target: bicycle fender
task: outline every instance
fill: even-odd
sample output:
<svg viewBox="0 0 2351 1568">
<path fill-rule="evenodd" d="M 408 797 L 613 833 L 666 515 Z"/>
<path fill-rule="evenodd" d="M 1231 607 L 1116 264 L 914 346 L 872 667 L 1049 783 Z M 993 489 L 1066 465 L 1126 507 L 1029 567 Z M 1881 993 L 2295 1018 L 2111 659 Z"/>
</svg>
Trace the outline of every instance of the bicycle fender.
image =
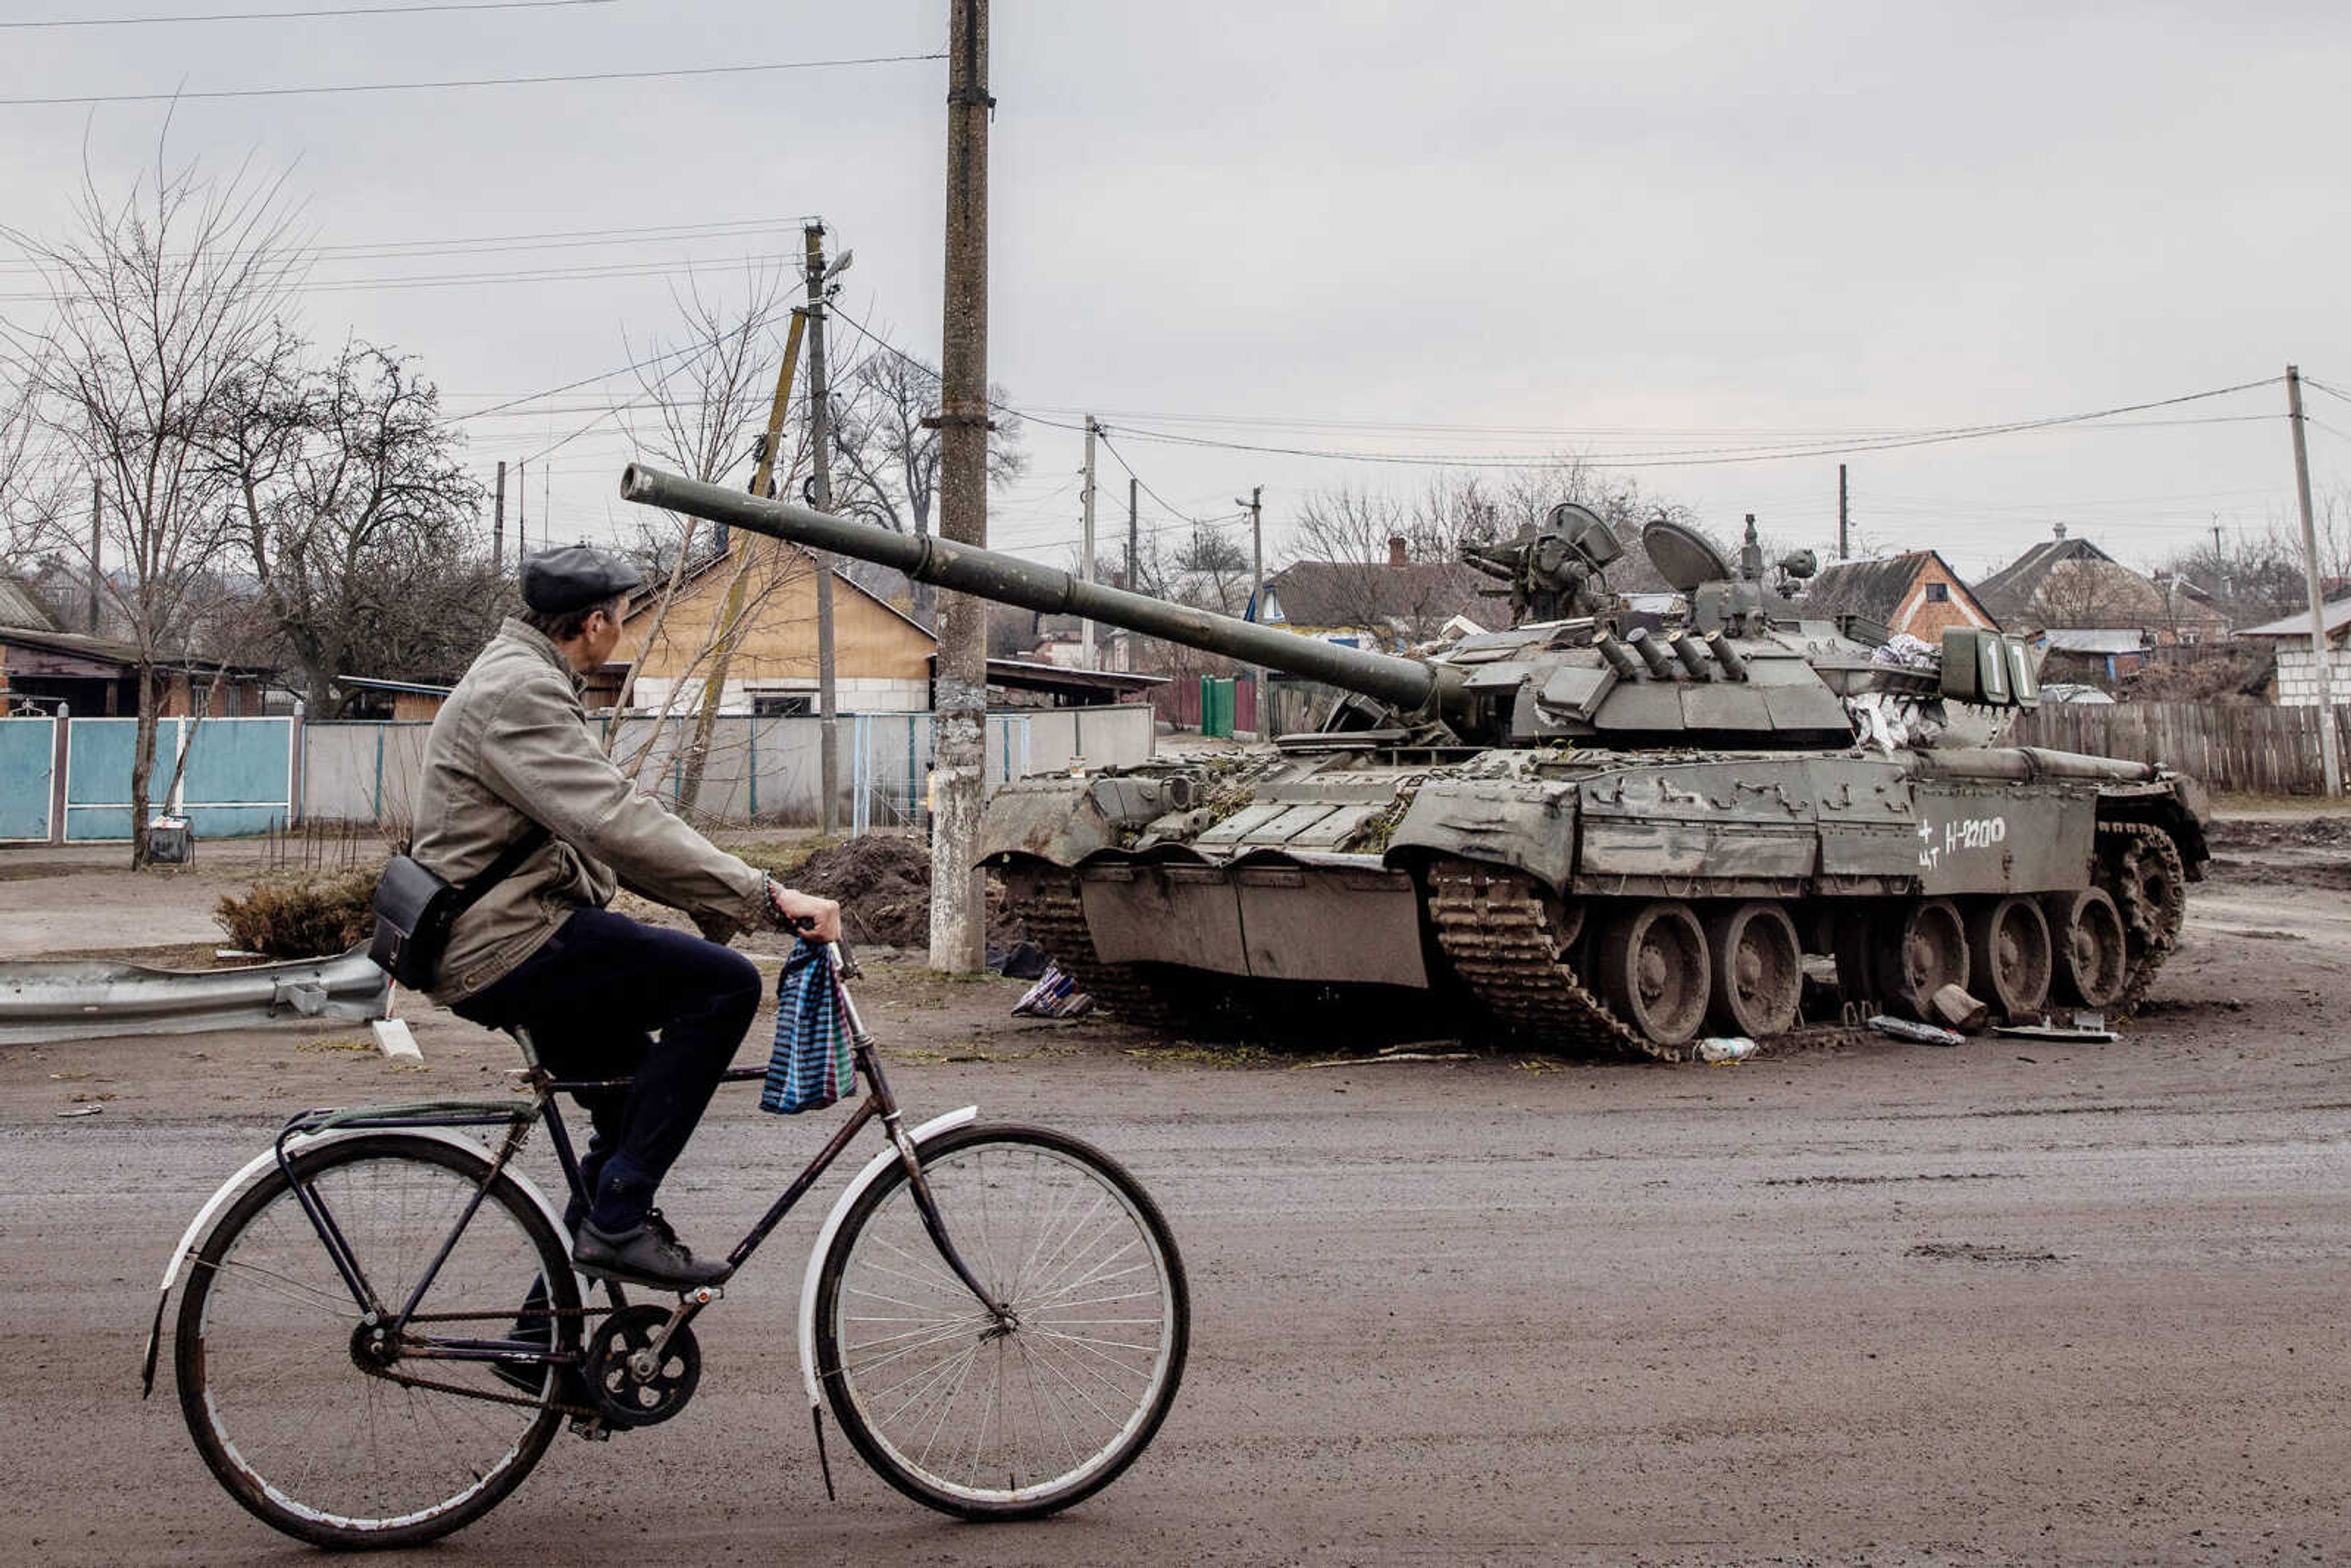
<svg viewBox="0 0 2351 1568">
<path fill-rule="evenodd" d="M 798 1325 L 799 1348 L 804 1380 L 813 1407 L 822 1406 L 815 1358 L 815 1312 L 822 1260 L 853 1203 L 899 1159 L 894 1145 L 875 1155 L 847 1186 L 829 1213 L 811 1250 L 805 1273 Z M 974 1104 L 943 1114 L 910 1131 L 910 1139 L 918 1145 L 935 1135 L 975 1121 L 979 1108 Z"/>
<path fill-rule="evenodd" d="M 204 1203 L 167 1259 L 153 1320 L 142 1355 L 142 1396 L 152 1393 L 160 1346 L 162 1329 L 170 1293 L 185 1262 L 219 1213 L 277 1163 L 275 1147 L 265 1149 L 228 1179 Z M 543 1213 L 568 1248 L 570 1241 L 560 1213 L 526 1174 L 510 1163 L 506 1172 Z M 400 1130 L 406 1135 L 424 1137 L 488 1157 L 479 1144 L 451 1130 L 423 1127 Z M 302 1137 L 290 1145 L 287 1153 L 305 1151 L 341 1138 L 363 1135 L 360 1130 Z"/>
</svg>

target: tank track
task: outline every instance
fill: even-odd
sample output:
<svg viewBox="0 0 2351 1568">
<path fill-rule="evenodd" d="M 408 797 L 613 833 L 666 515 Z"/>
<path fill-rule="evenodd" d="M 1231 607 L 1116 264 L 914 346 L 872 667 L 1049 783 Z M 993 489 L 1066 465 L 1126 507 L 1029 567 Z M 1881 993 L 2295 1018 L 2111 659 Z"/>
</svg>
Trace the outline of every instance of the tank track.
<svg viewBox="0 0 2351 1568">
<path fill-rule="evenodd" d="M 1153 1029 L 1177 1029 L 1183 1023 L 1183 1010 L 1165 998 L 1131 964 L 1103 962 L 1098 957 L 1087 927 L 1074 874 L 1048 871 L 1022 880 L 1029 890 L 1027 897 L 1019 896 L 1008 878 L 1008 903 L 1031 937 L 1054 963 L 1102 1008 L 1123 1020 Z"/>
<path fill-rule="evenodd" d="M 1687 1049 L 1656 1044 L 1618 1019 L 1573 971 L 1534 878 L 1497 866 L 1440 857 L 1428 866 L 1428 906 L 1438 941 L 1457 975 L 1482 1005 L 1508 1028 L 1550 1049 L 1649 1056 L 1670 1061 L 1687 1060 Z"/>
<path fill-rule="evenodd" d="M 2095 830 L 2102 869 L 2112 864 L 2111 881 L 2099 879 L 2116 902 L 2133 943 L 2139 947 L 2112 1010 L 2122 1017 L 2134 1013 L 2174 946 L 2184 918 L 2186 875 L 2184 861 L 2173 837 L 2159 827 L 2143 823 L 2100 822 Z M 2176 897 L 2168 908 L 2158 907 L 2144 897 L 2138 876 L 2144 858 L 2152 856 Z"/>
</svg>

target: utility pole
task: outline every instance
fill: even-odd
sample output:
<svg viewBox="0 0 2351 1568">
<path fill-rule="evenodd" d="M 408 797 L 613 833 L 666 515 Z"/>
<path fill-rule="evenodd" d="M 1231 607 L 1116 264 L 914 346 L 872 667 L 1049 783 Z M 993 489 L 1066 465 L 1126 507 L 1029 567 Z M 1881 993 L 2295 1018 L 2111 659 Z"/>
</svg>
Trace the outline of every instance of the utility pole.
<svg viewBox="0 0 2351 1568">
<path fill-rule="evenodd" d="M 2305 429 L 2298 367 L 2291 364 L 2285 370 L 2311 625 L 2317 698 L 2321 717 L 2320 738 L 2325 791 L 2330 798 L 2341 795 L 2343 787 L 2335 712 L 2332 692 L 2331 658 L 2326 633 L 2323 584 L 2316 546 L 2308 469 Z"/>
<path fill-rule="evenodd" d="M 1839 484 L 1838 512 L 1838 559 L 1842 560 L 1849 558 L 1849 493 L 1846 464 L 1840 464 L 1838 467 Z"/>
<path fill-rule="evenodd" d="M 810 222 L 804 228 L 808 332 L 810 376 L 809 399 L 814 508 L 824 513 L 831 509 L 829 450 L 831 438 L 825 339 L 827 276 L 822 243 L 825 231 L 820 222 Z M 828 552 L 814 551 L 819 674 L 820 830 L 829 836 L 837 831 L 839 768 L 832 561 Z"/>
<path fill-rule="evenodd" d="M 1096 478 L 1096 439 L 1101 428 L 1093 415 L 1085 416 L 1085 439 L 1083 473 L 1081 580 L 1090 587 L 1094 581 Z M 1094 622 L 1089 617 L 1081 619 L 1081 667 L 1091 669 L 1098 667 Z"/>
<path fill-rule="evenodd" d="M 87 617 L 87 632 L 93 636 L 98 634 L 99 623 L 102 575 L 102 479 L 94 476 L 92 481 L 90 518 L 89 587 Z"/>
<path fill-rule="evenodd" d="M 985 547 L 987 540 L 987 249 L 988 120 L 995 103 L 987 89 L 987 0 L 951 0 L 941 388 L 940 536 L 945 543 Z M 947 972 L 976 972 L 984 965 L 984 875 L 976 866 L 984 785 L 986 603 L 963 593 L 942 592 L 938 597 L 934 736 L 933 842 L 930 966 Z"/>
<path fill-rule="evenodd" d="M 503 570 L 506 504 L 507 463 L 502 460 L 497 464 L 494 518 L 492 564 L 494 575 Z"/>
<path fill-rule="evenodd" d="M 523 460 L 517 460 L 517 486 L 516 559 L 518 581 L 521 567 L 527 553 L 527 465 Z"/>
<path fill-rule="evenodd" d="M 1129 488 L 1129 524 L 1125 556 L 1124 588 L 1129 591 L 1140 591 L 1138 578 L 1139 563 L 1138 495 L 1139 478 L 1130 473 Z M 1133 670 L 1134 632 L 1122 632 L 1120 643 L 1121 653 L 1119 668 L 1129 671 Z"/>
<path fill-rule="evenodd" d="M 1236 505 L 1245 505 L 1249 511 L 1252 528 L 1252 575 L 1248 616 L 1252 622 L 1261 622 L 1264 576 L 1262 567 L 1261 504 L 1262 486 L 1253 486 L 1250 497 L 1246 503 L 1236 500 Z M 1269 722 L 1266 667 L 1260 664 L 1252 667 L 1253 702 L 1256 710 L 1253 720 L 1259 740 L 1266 739 Z"/>
</svg>

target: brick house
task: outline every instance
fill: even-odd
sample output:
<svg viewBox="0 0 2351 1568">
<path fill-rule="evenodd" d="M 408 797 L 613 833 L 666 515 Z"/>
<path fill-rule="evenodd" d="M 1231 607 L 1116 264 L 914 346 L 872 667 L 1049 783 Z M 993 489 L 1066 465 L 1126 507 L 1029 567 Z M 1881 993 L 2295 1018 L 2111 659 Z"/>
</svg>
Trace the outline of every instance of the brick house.
<svg viewBox="0 0 2351 1568">
<path fill-rule="evenodd" d="M 2281 706 L 2317 706 L 2317 675 L 2312 653 L 2309 613 L 2302 611 L 2275 621 L 2235 632 L 2238 640 L 2271 646 L 2275 657 L 2275 697 Z M 2351 702 L 2351 597 L 2329 601 L 2324 607 L 2331 695 L 2337 706 Z"/>
<path fill-rule="evenodd" d="M 1842 615 L 1860 616 L 1882 625 L 1891 633 L 1907 633 L 1938 646 L 1943 631 L 1951 628 L 1998 630 L 1999 622 L 1937 550 L 1922 549 L 1878 559 L 1839 561 L 1824 567 L 1809 584 L 1796 608 L 1806 618 L 1831 619 Z"/>
</svg>

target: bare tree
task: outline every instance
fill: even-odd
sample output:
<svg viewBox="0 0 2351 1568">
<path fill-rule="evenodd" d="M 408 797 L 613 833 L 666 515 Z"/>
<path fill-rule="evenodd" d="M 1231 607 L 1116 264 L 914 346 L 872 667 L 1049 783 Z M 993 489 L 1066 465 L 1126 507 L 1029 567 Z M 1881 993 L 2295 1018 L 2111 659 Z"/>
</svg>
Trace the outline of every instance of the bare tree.
<svg viewBox="0 0 2351 1568">
<path fill-rule="evenodd" d="M 649 366 L 638 372 L 640 416 L 631 421 L 633 437 L 649 455 L 705 483 L 720 483 L 755 463 L 755 444 L 771 407 L 781 349 L 773 328 L 790 286 L 786 273 L 758 270 L 748 273 L 739 303 L 705 293 L 696 280 L 674 298 L 679 314 L 675 347 L 632 358 L 672 364 L 656 377 Z M 725 607 L 703 627 L 697 647 L 664 695 L 659 716 L 666 718 L 694 685 L 695 728 L 683 758 L 680 801 L 689 811 L 698 804 L 727 675 L 737 649 L 762 607 L 788 583 L 806 577 L 813 568 L 806 552 L 766 538 L 730 543 L 724 561 L 713 547 L 697 555 L 695 520 L 674 517 L 677 533 L 668 574 L 617 706 L 625 711 L 645 658 L 669 640 L 669 618 L 689 580 L 717 570 L 727 572 Z M 634 777 L 651 761 L 662 726 L 654 724 L 627 765 Z M 805 457 L 804 441 L 787 462 L 779 453 L 776 474 L 795 473 Z M 607 738 L 615 745 L 622 728 L 616 721 Z"/>
<path fill-rule="evenodd" d="M 883 336 L 838 377 L 833 422 L 837 465 L 833 489 L 836 509 L 919 538 L 930 534 L 939 462 L 939 431 L 925 423 L 940 404 L 940 373 L 927 362 L 896 349 Z M 987 453 L 990 485 L 1007 485 L 1025 472 L 1029 462 L 1021 444 L 1023 422 L 1005 406 L 1008 393 L 993 385 L 988 392 L 996 409 Z M 935 616 L 935 588 L 916 582 L 910 586 L 914 617 L 927 627 Z"/>
<path fill-rule="evenodd" d="M 41 274 L 50 300 L 42 326 L 0 328 L 14 374 L 29 386 L 59 460 L 101 482 L 106 500 L 99 536 L 120 571 L 107 572 L 80 530 L 54 523 L 49 532 L 60 549 L 78 555 L 115 601 L 136 651 L 139 703 L 131 784 L 133 865 L 147 863 L 145 836 L 162 662 L 179 653 L 187 628 L 191 591 L 232 539 L 228 486 L 204 437 L 239 396 L 256 356 L 268 345 L 300 266 L 282 184 L 243 167 L 223 180 L 204 176 L 193 163 L 169 166 L 159 144 L 155 167 L 119 200 L 103 195 L 86 171 L 70 234 L 55 243 L 6 230 Z"/>
<path fill-rule="evenodd" d="M 350 704 L 336 679 L 350 673 L 425 680 L 454 679 L 493 628 L 507 601 L 498 572 L 475 546 L 483 490 L 457 462 L 460 437 L 440 414 L 437 387 L 415 376 L 413 361 L 364 343 L 348 342 L 329 365 L 313 369 L 299 340 L 281 329 L 256 356 L 239 398 L 224 407 L 205 439 L 228 478 L 243 541 L 280 645 L 304 671 L 311 715 L 338 717 Z"/>
</svg>

